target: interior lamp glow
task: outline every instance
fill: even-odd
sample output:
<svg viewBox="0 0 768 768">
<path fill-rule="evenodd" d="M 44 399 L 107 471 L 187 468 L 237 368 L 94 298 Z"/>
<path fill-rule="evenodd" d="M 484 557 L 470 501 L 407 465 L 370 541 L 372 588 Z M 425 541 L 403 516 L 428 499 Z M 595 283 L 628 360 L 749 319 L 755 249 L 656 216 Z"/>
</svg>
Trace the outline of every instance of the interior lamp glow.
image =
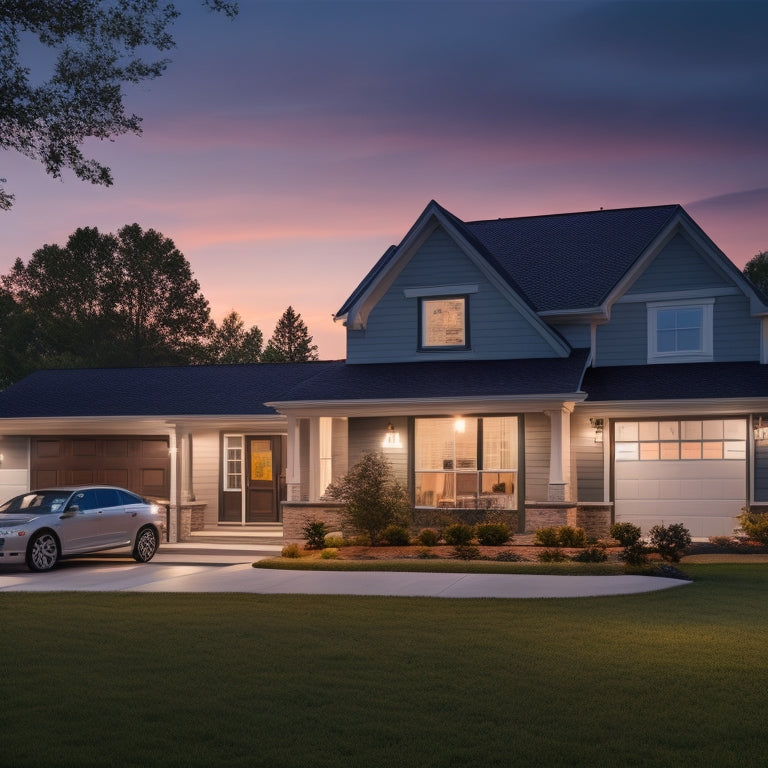
<svg viewBox="0 0 768 768">
<path fill-rule="evenodd" d="M 401 440 L 399 432 L 395 431 L 394 427 L 391 422 L 388 424 L 384 439 L 381 446 L 386 449 L 397 448 L 401 448 L 402 446 Z"/>
</svg>

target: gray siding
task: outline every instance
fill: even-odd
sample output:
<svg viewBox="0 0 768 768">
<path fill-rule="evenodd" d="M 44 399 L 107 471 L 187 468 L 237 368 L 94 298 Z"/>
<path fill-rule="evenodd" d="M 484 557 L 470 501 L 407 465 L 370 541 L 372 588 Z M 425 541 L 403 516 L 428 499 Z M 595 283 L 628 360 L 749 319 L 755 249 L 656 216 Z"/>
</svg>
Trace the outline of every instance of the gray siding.
<svg viewBox="0 0 768 768">
<path fill-rule="evenodd" d="M 360 460 L 365 453 L 382 453 L 389 460 L 396 478 L 404 488 L 408 488 L 408 421 L 406 416 L 397 418 L 349 418 L 348 423 L 348 459 L 350 468 Z M 389 422 L 400 434 L 403 448 L 382 450 L 382 442 Z"/>
<path fill-rule="evenodd" d="M 595 366 L 628 365 L 638 365 L 647 363 L 647 311 L 645 302 L 615 304 L 612 310 L 610 322 L 597 328 Z M 760 319 L 749 316 L 749 300 L 742 294 L 716 296 L 713 313 L 713 354 L 715 362 L 759 360 L 760 346 Z"/>
<path fill-rule="evenodd" d="M 582 348 L 589 348 L 591 345 L 591 339 L 590 326 L 584 324 L 574 325 L 557 325 L 553 327 L 569 344 L 573 349 Z"/>
<path fill-rule="evenodd" d="M 551 347 L 526 318 L 520 315 L 443 230 L 439 229 L 427 239 L 371 312 L 364 331 L 347 331 L 347 360 L 351 363 L 404 362 L 421 360 L 458 359 L 487 359 L 553 357 L 554 353 Z M 418 298 L 405 298 L 403 289 L 462 284 L 478 285 L 478 292 L 470 295 L 470 350 L 443 352 L 418 352 Z"/>
<path fill-rule="evenodd" d="M 589 417 L 577 413 L 572 417 L 571 428 L 571 465 L 573 474 L 571 478 L 575 499 L 580 502 L 604 502 L 604 472 L 605 468 L 603 443 L 595 443 L 595 433 L 589 422 Z M 604 439 L 608 439 L 607 418 Z"/>
<path fill-rule="evenodd" d="M 768 502 L 768 443 L 761 441 L 755 443 L 754 471 L 755 475 L 754 480 L 754 498 L 755 502 Z"/>
<path fill-rule="evenodd" d="M 647 360 L 647 316 L 645 303 L 633 303 L 631 304 L 615 304 L 612 309 L 610 322 L 597 327 L 595 365 L 600 366 L 645 364 Z"/>
<path fill-rule="evenodd" d="M 525 436 L 525 488 L 520 490 L 524 492 L 524 501 L 547 501 L 549 484 L 550 430 L 550 422 L 548 417 L 542 413 L 525 414 L 524 422 Z"/>
<path fill-rule="evenodd" d="M 725 276 L 711 267 L 682 235 L 678 234 L 671 240 L 633 284 L 627 292 L 629 294 L 721 287 L 730 283 Z"/>
</svg>

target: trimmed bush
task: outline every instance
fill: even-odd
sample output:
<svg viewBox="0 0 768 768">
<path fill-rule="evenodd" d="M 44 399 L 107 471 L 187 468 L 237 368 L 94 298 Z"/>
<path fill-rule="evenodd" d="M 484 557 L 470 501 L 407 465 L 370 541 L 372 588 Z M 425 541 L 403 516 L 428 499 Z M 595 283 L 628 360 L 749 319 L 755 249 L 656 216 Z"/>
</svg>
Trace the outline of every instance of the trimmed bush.
<svg viewBox="0 0 768 768">
<path fill-rule="evenodd" d="M 667 526 L 659 525 L 653 527 L 650 532 L 649 539 L 651 544 L 661 556 L 665 560 L 673 562 L 679 562 L 681 556 L 685 549 L 691 544 L 692 541 L 689 530 L 679 523 Z"/>
<path fill-rule="evenodd" d="M 444 532 L 444 537 L 446 544 L 454 546 L 464 546 L 469 545 L 474 538 L 475 534 L 475 529 L 471 526 L 460 523 L 456 523 L 447 527 Z"/>
<path fill-rule="evenodd" d="M 327 548 L 339 548 L 347 545 L 347 543 L 343 537 L 339 536 L 326 536 L 324 546 Z"/>
<path fill-rule="evenodd" d="M 575 528 L 571 526 L 563 526 L 558 529 L 558 537 L 559 545 L 563 547 L 586 547 L 586 534 L 584 528 Z"/>
<path fill-rule="evenodd" d="M 438 532 L 431 528 L 425 528 L 419 533 L 418 540 L 420 544 L 426 547 L 431 547 L 436 546 L 439 541 L 440 537 Z"/>
<path fill-rule="evenodd" d="M 536 546 L 553 547 L 557 547 L 559 543 L 558 527 L 544 527 L 534 532 Z"/>
<path fill-rule="evenodd" d="M 625 546 L 617 558 L 629 566 L 641 566 L 647 564 L 649 552 L 647 547 L 639 540 Z"/>
<path fill-rule="evenodd" d="M 410 543 L 410 534 L 408 529 L 402 526 L 394 525 L 390 525 L 382 531 L 381 538 L 383 542 L 391 546 L 408 546 Z"/>
<path fill-rule="evenodd" d="M 301 555 L 300 550 L 297 544 L 293 543 L 283 547 L 281 551 L 281 556 L 284 558 L 299 558 Z"/>
<path fill-rule="evenodd" d="M 551 549 L 547 548 L 537 554 L 537 559 L 541 562 L 549 563 L 554 562 L 564 562 L 570 560 L 569 556 L 558 549 Z"/>
<path fill-rule="evenodd" d="M 598 545 L 594 545 L 584 549 L 572 557 L 573 560 L 579 562 L 604 562 L 607 560 L 608 556 L 604 546 Z"/>
<path fill-rule="evenodd" d="M 323 549 L 325 546 L 325 537 L 329 531 L 325 522 L 314 518 L 306 520 L 302 528 L 302 534 L 306 542 L 306 549 Z"/>
<path fill-rule="evenodd" d="M 472 560 L 481 558 L 479 547 L 469 544 L 461 544 L 455 546 L 453 552 L 456 558 L 464 560 Z"/>
<path fill-rule="evenodd" d="M 336 559 L 340 556 L 337 548 L 327 548 L 322 551 L 320 555 L 321 559 Z"/>
<path fill-rule="evenodd" d="M 490 546 L 499 546 L 508 542 L 511 537 L 510 529 L 506 524 L 500 523 L 485 523 L 477 526 L 476 531 L 476 535 L 478 540 L 481 545 Z"/>
<path fill-rule="evenodd" d="M 618 541 L 621 546 L 626 547 L 636 543 L 641 538 L 641 529 L 637 526 L 628 522 L 613 523 L 610 529 L 610 537 Z"/>
<path fill-rule="evenodd" d="M 749 539 L 764 545 L 768 546 L 768 513 L 764 512 L 753 512 L 745 509 L 739 517 L 739 522 L 742 528 Z"/>
</svg>

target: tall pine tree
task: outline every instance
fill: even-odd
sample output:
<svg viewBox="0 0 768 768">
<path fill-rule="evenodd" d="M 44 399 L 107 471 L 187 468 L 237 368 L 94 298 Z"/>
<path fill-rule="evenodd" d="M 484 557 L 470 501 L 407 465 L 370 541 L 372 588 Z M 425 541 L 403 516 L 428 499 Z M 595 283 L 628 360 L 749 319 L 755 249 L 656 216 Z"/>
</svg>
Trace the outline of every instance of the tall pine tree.
<svg viewBox="0 0 768 768">
<path fill-rule="evenodd" d="M 262 362 L 300 362 L 318 360 L 317 345 L 312 344 L 313 339 L 299 313 L 289 306 L 278 321 L 273 334 L 267 346 L 262 355 Z"/>
</svg>

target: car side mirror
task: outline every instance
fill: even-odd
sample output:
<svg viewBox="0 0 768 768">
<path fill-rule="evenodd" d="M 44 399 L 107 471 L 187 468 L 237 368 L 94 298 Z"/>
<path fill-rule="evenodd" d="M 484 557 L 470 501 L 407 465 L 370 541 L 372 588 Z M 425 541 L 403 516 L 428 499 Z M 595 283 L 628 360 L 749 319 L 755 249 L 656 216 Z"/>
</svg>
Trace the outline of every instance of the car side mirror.
<svg viewBox="0 0 768 768">
<path fill-rule="evenodd" d="M 64 512 L 61 516 L 62 519 L 70 518 L 74 516 L 80 512 L 80 509 L 78 505 L 70 505 Z"/>
</svg>

